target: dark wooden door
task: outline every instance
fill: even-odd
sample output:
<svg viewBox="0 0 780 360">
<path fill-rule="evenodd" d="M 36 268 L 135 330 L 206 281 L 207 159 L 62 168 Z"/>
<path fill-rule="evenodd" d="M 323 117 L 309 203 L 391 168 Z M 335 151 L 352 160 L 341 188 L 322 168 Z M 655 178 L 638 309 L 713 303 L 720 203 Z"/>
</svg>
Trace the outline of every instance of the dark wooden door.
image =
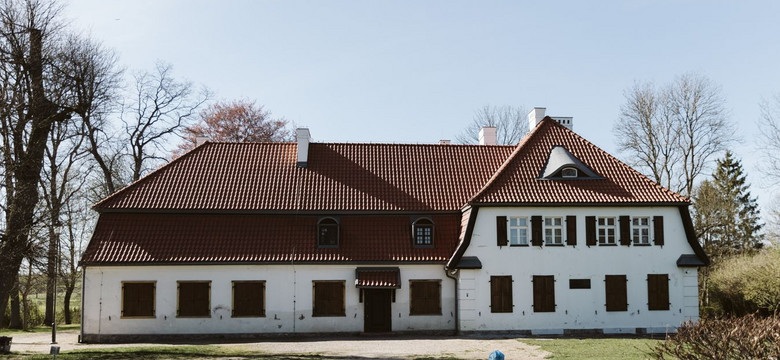
<svg viewBox="0 0 780 360">
<path fill-rule="evenodd" d="M 364 289 L 364 332 L 391 332 L 391 290 L 381 289 Z"/>
</svg>

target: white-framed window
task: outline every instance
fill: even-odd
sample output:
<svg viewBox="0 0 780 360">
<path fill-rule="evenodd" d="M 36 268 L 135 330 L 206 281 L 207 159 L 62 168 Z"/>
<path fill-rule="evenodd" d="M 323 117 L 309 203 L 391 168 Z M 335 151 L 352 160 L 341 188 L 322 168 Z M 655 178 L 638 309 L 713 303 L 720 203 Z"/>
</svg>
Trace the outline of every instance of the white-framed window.
<svg viewBox="0 0 780 360">
<path fill-rule="evenodd" d="M 649 244 L 650 234 L 650 217 L 632 217 L 632 239 L 634 244 Z"/>
<path fill-rule="evenodd" d="M 616 230 L 616 217 L 597 217 L 597 236 L 599 244 L 603 245 L 608 244 L 615 244 Z"/>
<path fill-rule="evenodd" d="M 433 221 L 427 218 L 420 218 L 415 221 L 413 225 L 414 246 L 419 247 L 432 247 L 434 238 L 434 225 Z"/>
<path fill-rule="evenodd" d="M 562 244 L 563 221 L 561 217 L 544 217 L 544 234 L 545 244 L 550 245 L 558 245 Z"/>
<path fill-rule="evenodd" d="M 529 226 L 529 222 L 527 217 L 510 217 L 508 222 L 509 230 L 509 237 L 510 245 L 528 245 Z"/>
</svg>

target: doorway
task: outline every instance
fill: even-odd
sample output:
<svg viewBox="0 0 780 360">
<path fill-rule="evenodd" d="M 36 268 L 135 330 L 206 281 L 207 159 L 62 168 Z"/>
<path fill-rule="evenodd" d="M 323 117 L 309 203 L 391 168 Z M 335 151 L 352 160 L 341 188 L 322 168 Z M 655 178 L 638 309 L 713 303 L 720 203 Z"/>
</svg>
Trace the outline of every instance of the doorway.
<svg viewBox="0 0 780 360">
<path fill-rule="evenodd" d="M 391 290 L 387 289 L 363 289 L 364 311 L 364 332 L 391 332 L 392 328 L 391 317 Z"/>
</svg>

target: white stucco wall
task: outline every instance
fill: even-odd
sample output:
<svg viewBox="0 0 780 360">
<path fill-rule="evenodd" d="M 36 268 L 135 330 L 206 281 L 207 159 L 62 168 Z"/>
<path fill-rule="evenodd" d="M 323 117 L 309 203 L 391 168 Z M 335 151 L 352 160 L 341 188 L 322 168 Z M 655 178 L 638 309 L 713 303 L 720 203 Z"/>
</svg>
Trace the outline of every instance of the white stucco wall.
<svg viewBox="0 0 780 360">
<path fill-rule="evenodd" d="M 679 211 L 676 207 L 647 207 L 531 208 L 513 207 L 509 208 L 480 208 L 474 227 L 471 243 L 464 256 L 477 256 L 483 264 L 482 270 L 461 270 L 459 276 L 460 330 L 470 331 L 493 330 L 532 330 L 536 333 L 560 333 L 565 329 L 602 329 L 608 333 L 633 332 L 639 327 L 654 332 L 672 330 L 684 321 L 698 319 L 697 268 L 677 268 L 676 261 L 681 254 L 694 254 L 687 241 Z M 497 247 L 496 242 L 496 216 L 562 216 L 575 215 L 577 223 L 577 245 L 560 247 Z M 664 216 L 665 246 L 586 246 L 585 216 Z M 490 276 L 511 275 L 513 280 L 513 313 L 490 313 Z M 554 275 L 556 311 L 548 313 L 533 313 L 533 275 Z M 669 311 L 648 311 L 646 274 L 669 274 Z M 606 312 L 604 275 L 626 275 L 628 311 L 618 312 Z M 569 279 L 591 279 L 591 289 L 569 289 Z M 563 233 L 565 242 L 566 228 L 564 223 Z M 616 236 L 619 240 L 619 223 Z"/>
<path fill-rule="evenodd" d="M 359 290 L 355 286 L 355 265 L 221 265 L 189 266 L 107 266 L 86 268 L 85 279 L 83 332 L 87 335 L 154 334 L 215 334 L 345 332 L 362 332 L 364 325 L 364 304 L 359 302 Z M 401 265 L 401 288 L 396 290 L 396 301 L 391 303 L 392 331 L 429 330 L 454 330 L 454 281 L 444 276 L 443 265 Z M 121 319 L 121 285 L 122 281 L 156 281 L 156 315 L 150 319 Z M 266 316 L 257 318 L 231 318 L 232 294 L 231 283 L 235 280 L 266 280 Z M 176 318 L 177 281 L 211 280 L 211 318 Z M 345 307 L 346 317 L 312 317 L 312 284 L 313 280 L 346 280 Z M 409 280 L 440 279 L 442 286 L 442 315 L 428 316 L 409 316 Z"/>
</svg>

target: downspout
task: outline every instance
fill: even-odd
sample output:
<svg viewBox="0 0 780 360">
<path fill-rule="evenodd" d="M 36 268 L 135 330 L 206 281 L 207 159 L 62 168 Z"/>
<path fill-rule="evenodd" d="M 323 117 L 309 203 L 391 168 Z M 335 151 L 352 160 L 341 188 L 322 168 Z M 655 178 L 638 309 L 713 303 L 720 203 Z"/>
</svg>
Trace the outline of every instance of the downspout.
<svg viewBox="0 0 780 360">
<path fill-rule="evenodd" d="M 458 279 L 456 276 L 458 273 L 458 269 L 456 269 L 450 273 L 449 269 L 445 266 L 444 270 L 447 277 L 454 280 L 454 291 L 455 309 L 454 313 L 455 329 L 455 336 L 460 335 L 459 310 L 459 295 L 458 297 L 459 289 Z"/>
</svg>

